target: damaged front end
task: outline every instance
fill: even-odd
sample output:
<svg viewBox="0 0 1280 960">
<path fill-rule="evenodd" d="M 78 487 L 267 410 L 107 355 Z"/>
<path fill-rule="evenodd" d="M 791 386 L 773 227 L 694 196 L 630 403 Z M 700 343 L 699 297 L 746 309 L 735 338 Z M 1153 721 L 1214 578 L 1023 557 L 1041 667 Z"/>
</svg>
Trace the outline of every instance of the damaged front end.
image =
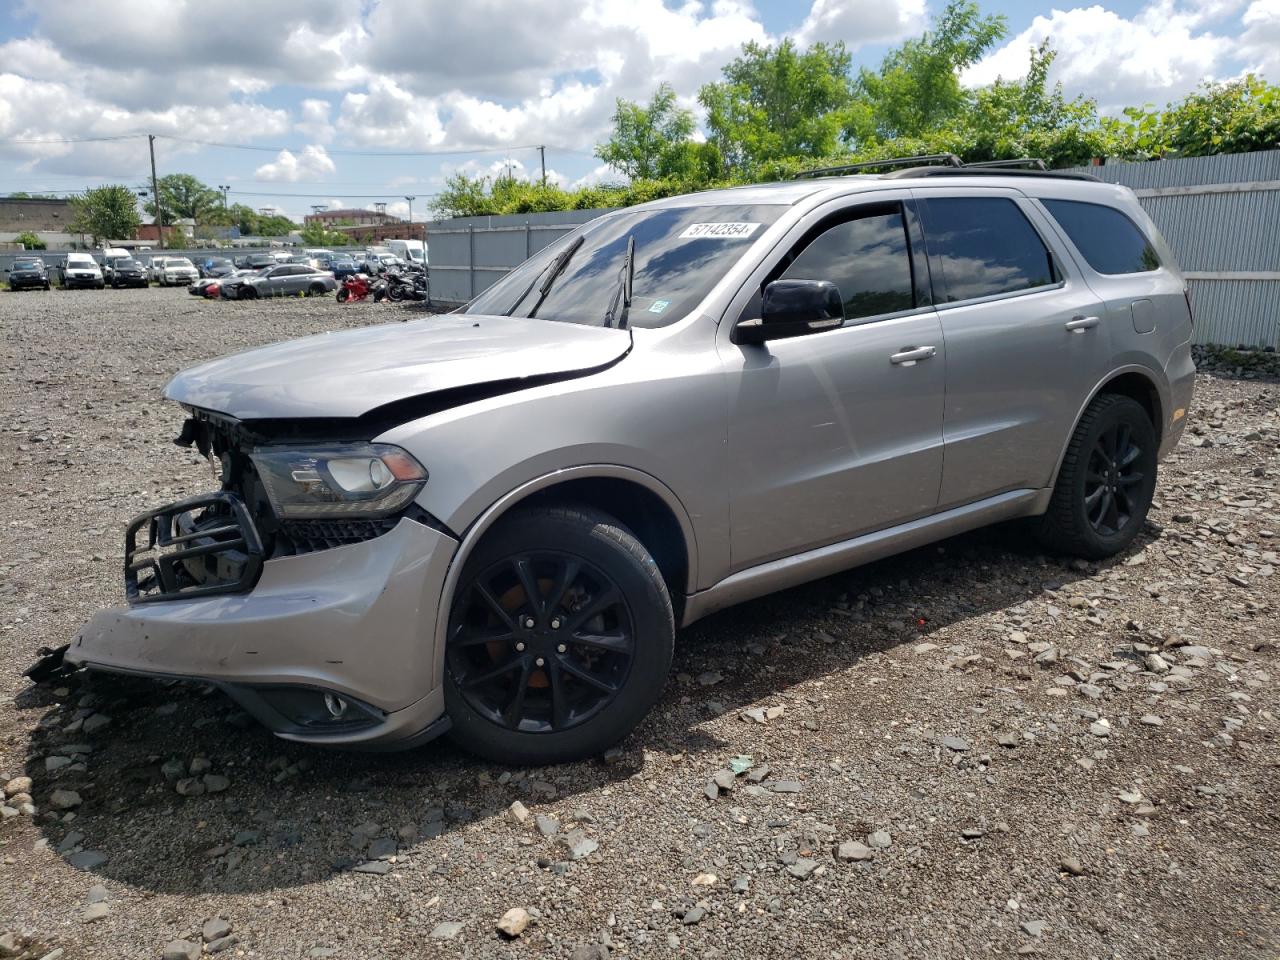
<svg viewBox="0 0 1280 960">
<path fill-rule="evenodd" d="M 213 465 L 221 490 L 154 509 L 132 520 L 125 536 L 125 585 L 127 600 L 136 603 L 251 591 L 265 561 L 368 541 L 392 531 L 403 515 L 439 528 L 439 523 L 411 503 L 427 476 L 426 470 L 402 449 L 363 442 L 310 441 L 296 425 L 285 431 L 260 429 L 208 411 L 192 410 L 174 443 L 195 449 Z"/>
<path fill-rule="evenodd" d="M 362 425 L 313 422 L 248 423 L 190 406 L 177 444 L 194 448 L 213 464 L 220 489 L 151 510 L 133 520 L 126 529 L 124 575 L 128 607 L 101 611 L 84 626 L 66 651 L 52 651 L 33 667 L 36 682 L 68 666 L 150 676 L 193 679 L 215 684 L 281 737 L 319 743 L 374 748 L 419 742 L 443 730 L 443 697 L 434 676 L 434 638 L 420 635 L 420 623 L 432 623 L 444 576 L 457 545 L 456 537 L 413 502 L 427 480 L 427 470 L 402 448 L 361 439 Z"/>
</svg>

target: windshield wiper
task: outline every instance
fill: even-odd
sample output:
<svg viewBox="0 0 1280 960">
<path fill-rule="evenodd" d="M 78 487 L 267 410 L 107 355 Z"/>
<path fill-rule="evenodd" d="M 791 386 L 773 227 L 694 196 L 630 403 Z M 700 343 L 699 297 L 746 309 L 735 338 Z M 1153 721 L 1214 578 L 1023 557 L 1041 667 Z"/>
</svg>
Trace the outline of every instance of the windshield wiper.
<svg viewBox="0 0 1280 960">
<path fill-rule="evenodd" d="M 571 242 L 569 246 L 549 262 L 533 279 L 507 311 L 506 316 L 513 316 L 518 307 L 538 283 L 538 278 L 546 274 L 539 288 L 539 297 L 526 317 L 533 317 L 545 298 L 555 280 L 564 269 L 570 258 L 583 243 L 584 237 L 580 235 Z"/>
<path fill-rule="evenodd" d="M 619 330 L 627 323 L 627 314 L 631 304 L 634 275 L 635 249 L 634 235 L 628 235 L 626 252 L 619 276 L 618 284 L 604 318 L 604 327 L 612 327 L 616 318 Z"/>
</svg>

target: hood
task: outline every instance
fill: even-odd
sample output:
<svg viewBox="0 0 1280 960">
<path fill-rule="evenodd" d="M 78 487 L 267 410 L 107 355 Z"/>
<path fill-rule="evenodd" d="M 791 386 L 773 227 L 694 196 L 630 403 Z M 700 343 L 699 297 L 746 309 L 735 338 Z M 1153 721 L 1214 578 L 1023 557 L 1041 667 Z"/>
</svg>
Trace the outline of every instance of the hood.
<svg viewBox="0 0 1280 960">
<path fill-rule="evenodd" d="M 518 388 L 524 380 L 561 375 L 569 377 L 609 365 L 627 354 L 631 345 L 630 332 L 559 322 L 476 315 L 450 314 L 414 321 L 328 333 L 239 353 L 180 372 L 165 388 L 164 395 L 171 400 L 245 420 L 288 418 L 355 418 L 388 404 L 457 388 L 507 382 Z"/>
</svg>

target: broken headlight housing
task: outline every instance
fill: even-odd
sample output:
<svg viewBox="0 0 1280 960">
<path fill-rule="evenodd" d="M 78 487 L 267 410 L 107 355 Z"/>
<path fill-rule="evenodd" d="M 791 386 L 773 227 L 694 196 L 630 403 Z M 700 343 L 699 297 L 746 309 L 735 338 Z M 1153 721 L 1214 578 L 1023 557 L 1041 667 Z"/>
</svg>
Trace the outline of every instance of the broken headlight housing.
<svg viewBox="0 0 1280 960">
<path fill-rule="evenodd" d="M 250 455 L 276 515 L 279 519 L 324 518 L 381 518 L 404 509 L 411 502 L 428 478 L 427 470 L 402 448 L 387 444 L 353 443 L 290 448 L 258 447 Z"/>
</svg>

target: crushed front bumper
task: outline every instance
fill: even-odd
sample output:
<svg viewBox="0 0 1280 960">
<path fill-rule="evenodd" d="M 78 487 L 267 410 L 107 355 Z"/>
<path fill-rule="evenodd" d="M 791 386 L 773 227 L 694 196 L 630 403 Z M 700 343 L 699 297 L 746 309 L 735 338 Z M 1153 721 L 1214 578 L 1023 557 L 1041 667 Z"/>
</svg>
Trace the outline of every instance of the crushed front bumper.
<svg viewBox="0 0 1280 960">
<path fill-rule="evenodd" d="M 445 577 L 458 543 L 446 533 L 404 517 L 390 532 L 363 542 L 265 561 L 251 591 L 147 602 L 101 611 L 82 627 L 64 655 L 68 663 L 106 671 L 152 676 L 196 679 L 217 685 L 281 737 L 320 744 L 372 749 L 414 744 L 445 728 L 443 690 L 433 686 L 436 614 Z M 318 708 L 325 693 L 352 702 L 352 716 L 343 724 L 300 719 L 295 707 L 310 695 Z"/>
</svg>

